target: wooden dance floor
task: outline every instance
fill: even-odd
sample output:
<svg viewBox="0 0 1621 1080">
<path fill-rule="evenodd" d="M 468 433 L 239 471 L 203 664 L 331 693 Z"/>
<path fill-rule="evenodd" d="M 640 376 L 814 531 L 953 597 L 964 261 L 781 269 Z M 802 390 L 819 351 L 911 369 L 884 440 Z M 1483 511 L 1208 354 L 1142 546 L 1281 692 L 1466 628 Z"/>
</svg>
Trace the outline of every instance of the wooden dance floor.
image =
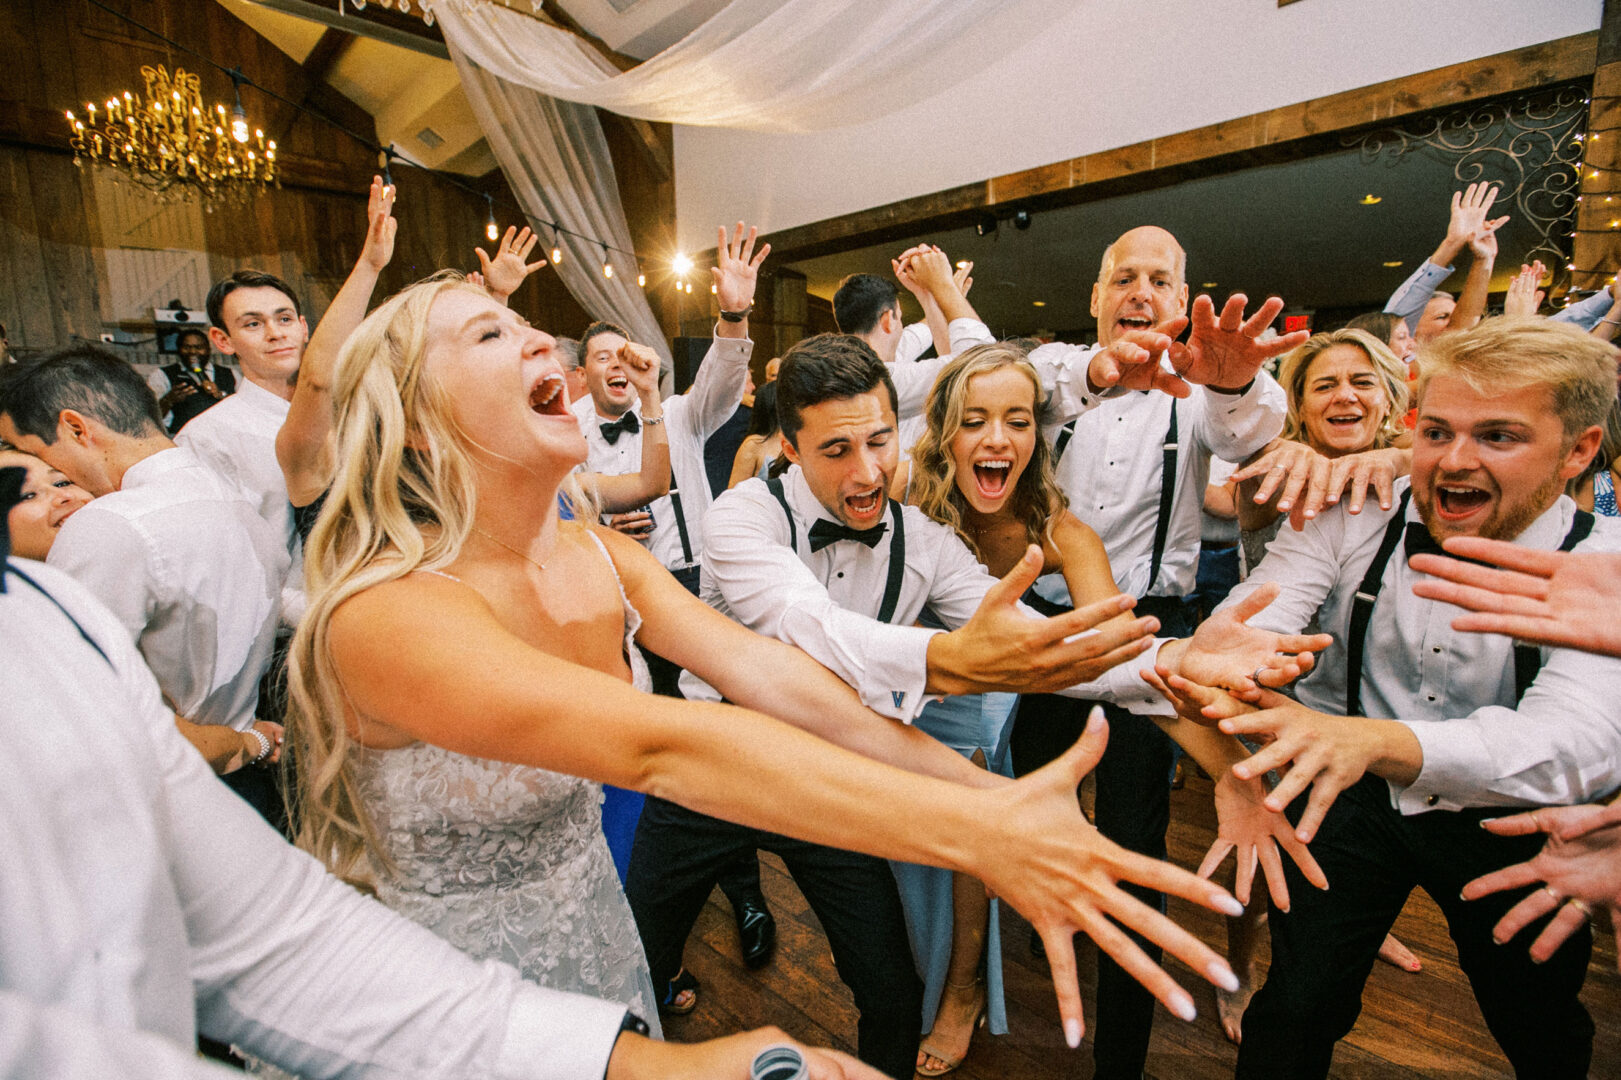
<svg viewBox="0 0 1621 1080">
<path fill-rule="evenodd" d="M 808 1042 L 854 1051 L 855 1011 L 849 994 L 838 978 L 819 924 L 775 856 L 762 855 L 764 888 L 779 924 L 778 948 L 773 961 L 758 973 L 743 968 L 729 905 L 717 890 L 702 913 L 686 954 L 687 964 L 703 983 L 702 1000 L 693 1015 L 666 1019 L 666 1035 L 686 1042 L 771 1023 Z M 1510 1078 L 1512 1073 L 1483 1024 L 1438 910 L 1426 895 L 1416 892 L 1395 926 L 1395 934 L 1419 956 L 1425 969 L 1413 975 L 1376 963 L 1357 1028 L 1337 1049 L 1332 1076 L 1358 1080 L 1405 1080 L 1409 1078 Z M 1028 923 L 1004 910 L 1002 926 L 1009 1034 L 997 1038 L 979 1030 L 967 1061 L 956 1074 L 965 1080 L 1086 1078 L 1092 1075 L 1089 1040 L 1078 1053 L 1064 1046 L 1047 966 L 1028 951 Z M 1228 1080 L 1237 1054 L 1221 1033 L 1211 988 L 1176 961 L 1167 961 L 1172 974 L 1193 993 L 1201 1015 L 1192 1024 L 1181 1023 L 1160 1007 L 1147 1066 L 1147 1075 L 1164 1080 Z M 1621 1076 L 1621 984 L 1613 935 L 1600 932 L 1583 998 L 1597 1025 L 1593 1077 Z M 1173 792 L 1170 855 L 1181 866 L 1195 868 L 1214 835 L 1209 781 L 1193 771 L 1184 790 Z M 1170 914 L 1224 954 L 1225 933 L 1220 916 L 1172 898 Z M 1088 1008 L 1093 1000 L 1093 948 L 1082 946 L 1081 984 Z"/>
</svg>

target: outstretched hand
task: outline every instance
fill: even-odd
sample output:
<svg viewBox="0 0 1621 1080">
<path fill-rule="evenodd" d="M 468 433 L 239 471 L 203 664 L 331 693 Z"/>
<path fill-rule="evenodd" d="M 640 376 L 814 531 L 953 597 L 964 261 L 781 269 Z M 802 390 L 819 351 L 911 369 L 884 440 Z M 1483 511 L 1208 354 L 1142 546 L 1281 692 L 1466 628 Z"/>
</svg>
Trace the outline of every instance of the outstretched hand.
<svg viewBox="0 0 1621 1080">
<path fill-rule="evenodd" d="M 1300 842 L 1286 816 L 1265 806 L 1267 792 L 1264 779 L 1258 776 L 1243 781 L 1228 772 L 1215 779 L 1214 798 L 1217 815 L 1217 836 L 1196 874 L 1208 879 L 1231 852 L 1236 854 L 1235 895 L 1241 904 L 1249 905 L 1252 882 L 1258 865 L 1264 870 L 1272 903 L 1282 913 L 1290 910 L 1290 897 L 1279 849 L 1289 854 L 1309 882 L 1320 889 L 1328 889 L 1328 880 L 1304 843 Z"/>
<path fill-rule="evenodd" d="M 531 264 L 525 261 L 540 239 L 527 225 L 520 231 L 514 226 L 508 226 L 493 259 L 481 248 L 476 248 L 486 288 L 503 302 L 517 290 L 528 276 L 545 265 L 547 261 L 545 256 Z"/>
<path fill-rule="evenodd" d="M 1451 206 L 1447 233 L 1443 245 L 1455 251 L 1469 245 L 1478 232 L 1488 224 L 1487 215 L 1501 189 L 1490 182 L 1470 183 L 1463 192 L 1454 192 L 1451 198 Z"/>
<path fill-rule="evenodd" d="M 970 620 L 957 630 L 931 637 L 928 648 L 929 692 L 958 694 L 996 691 L 1050 692 L 1093 680 L 1117 664 L 1138 656 L 1151 646 L 1160 622 L 1153 618 L 1118 618 L 1136 603 L 1132 597 L 1120 595 L 1050 618 L 1042 618 L 1019 607 L 1019 600 L 1040 573 L 1043 562 L 1040 548 L 1031 544 L 1021 561 L 988 591 Z"/>
<path fill-rule="evenodd" d="M 756 227 L 748 227 L 745 234 L 745 223 L 737 221 L 733 237 L 729 240 L 724 226 L 718 228 L 717 265 L 710 270 L 721 310 L 735 312 L 748 310 L 753 304 L 759 267 L 771 250 L 769 242 L 754 251 L 759 231 Z"/>
<path fill-rule="evenodd" d="M 1481 822 L 1487 830 L 1499 835 L 1515 836 L 1546 832 L 1550 838 L 1535 858 L 1485 875 L 1466 884 L 1461 893 L 1466 901 L 1497 892 L 1541 884 L 1507 912 L 1493 930 L 1494 941 L 1505 944 L 1532 922 L 1558 909 L 1557 913 L 1530 946 L 1531 958 L 1539 963 L 1547 960 L 1587 920 L 1592 906 L 1608 907 L 1621 937 L 1621 807 L 1584 805 L 1540 808 L 1534 811 Z"/>
<path fill-rule="evenodd" d="M 1547 269 L 1539 259 L 1530 265 L 1522 264 L 1520 271 L 1511 280 L 1504 297 L 1504 315 L 1524 317 L 1537 315 L 1546 294 L 1537 286 Z"/>
<path fill-rule="evenodd" d="M 1156 943 L 1216 985 L 1231 991 L 1239 985 L 1229 966 L 1214 951 L 1164 915 L 1121 890 L 1122 881 L 1182 897 L 1230 917 L 1242 913 L 1242 906 L 1222 889 L 1170 864 L 1123 850 L 1099 834 L 1082 816 L 1075 795 L 1076 787 L 1102 756 L 1107 740 L 1107 724 L 1100 709 L 1094 708 L 1083 736 L 1065 755 L 1032 775 L 991 794 L 1000 804 L 992 820 L 995 858 L 986 857 L 987 885 L 1028 919 L 1043 938 L 1068 1045 L 1078 1047 L 1084 1027 L 1072 938 L 1077 931 L 1087 934 L 1173 1013 L 1189 1021 L 1196 1015 L 1192 998 L 1125 933 L 1129 928 Z"/>
<path fill-rule="evenodd" d="M 1195 683 L 1224 688 L 1243 695 L 1263 687 L 1274 688 L 1286 685 L 1313 669 L 1315 653 L 1327 649 L 1333 642 L 1331 634 L 1283 634 L 1248 625 L 1249 620 L 1269 606 L 1281 593 L 1281 585 L 1268 583 L 1241 598 L 1236 604 L 1218 611 L 1199 625 L 1192 637 L 1163 646 L 1156 664 Z"/>
<path fill-rule="evenodd" d="M 1621 606 L 1621 554 L 1543 551 L 1524 548 L 1508 542 L 1471 537 L 1456 537 L 1445 540 L 1444 549 L 1458 560 L 1435 555 L 1415 555 L 1410 561 L 1412 568 L 1431 577 L 1414 583 L 1414 594 L 1465 608 L 1468 613 L 1453 618 L 1452 628 L 1459 631 L 1502 634 L 1526 641 L 1569 647 L 1621 658 L 1621 624 L 1613 615 Z M 1501 570 L 1459 561 L 1469 559 L 1496 564 Z"/>
<path fill-rule="evenodd" d="M 1396 448 L 1367 450 L 1330 459 L 1305 444 L 1277 438 L 1256 461 L 1236 471 L 1229 479 L 1240 483 L 1258 477 L 1262 479 L 1253 499 L 1258 504 L 1266 504 L 1282 488 L 1276 505 L 1279 512 L 1289 514 L 1291 525 L 1298 531 L 1327 506 L 1337 505 L 1343 495 L 1349 494 L 1348 513 L 1360 513 L 1371 486 L 1383 510 L 1392 507 L 1394 481 L 1410 471 L 1412 451 Z"/>
<path fill-rule="evenodd" d="M 1247 298 L 1242 294 L 1234 294 L 1226 301 L 1218 320 L 1212 300 L 1203 293 L 1193 302 L 1188 343 L 1171 346 L 1170 353 L 1172 367 L 1184 380 L 1219 390 L 1236 391 L 1243 388 L 1256 378 L 1265 361 L 1303 344 L 1310 336 L 1308 331 L 1297 331 L 1264 341 L 1259 338 L 1283 309 L 1284 303 L 1279 297 L 1271 297 L 1247 320 L 1244 315 Z"/>
<path fill-rule="evenodd" d="M 397 192 L 393 185 L 385 185 L 380 176 L 373 176 L 368 196 L 368 228 L 359 261 L 379 274 L 388 264 L 392 257 L 398 223 L 391 213 Z"/>
<path fill-rule="evenodd" d="M 1165 370 L 1160 361 L 1160 357 L 1172 349 L 1176 338 L 1188 325 L 1187 316 L 1176 316 L 1147 330 L 1131 331 L 1119 335 L 1106 347 L 1094 353 L 1089 363 L 1088 379 L 1094 389 L 1101 390 L 1116 387 L 1133 390 L 1158 390 L 1185 399 L 1191 392 L 1187 382 L 1177 374 Z"/>
</svg>

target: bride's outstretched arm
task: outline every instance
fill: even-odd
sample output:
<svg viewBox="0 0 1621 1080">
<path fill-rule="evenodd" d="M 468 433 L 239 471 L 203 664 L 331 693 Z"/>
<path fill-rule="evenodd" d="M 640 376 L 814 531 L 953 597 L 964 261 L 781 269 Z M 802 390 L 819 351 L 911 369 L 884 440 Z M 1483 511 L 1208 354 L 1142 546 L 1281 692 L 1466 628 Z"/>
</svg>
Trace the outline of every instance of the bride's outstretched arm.
<svg viewBox="0 0 1621 1080">
<path fill-rule="evenodd" d="M 1141 932 L 1215 982 L 1237 986 L 1224 960 L 1182 928 L 1119 889 L 1122 878 L 1235 915 L 1241 909 L 1225 891 L 1169 864 L 1128 853 L 1101 837 L 1081 816 L 1074 788 L 1100 757 L 1108 735 L 1100 714 L 1070 753 L 1027 779 L 988 790 L 971 789 L 884 765 L 744 708 L 644 695 L 616 678 L 551 657 L 504 630 L 480 596 L 464 586 L 428 575 L 416 575 L 367 590 L 345 602 L 330 620 L 329 646 L 348 700 L 359 715 L 457 752 L 535 765 L 650 792 L 703 812 L 810 841 L 893 859 L 936 865 L 978 876 L 1037 926 L 1045 938 L 1069 1043 L 1080 1042 L 1081 1012 L 1070 934 L 1085 931 L 1179 1016 L 1193 1017 L 1193 1000 L 1109 919 Z"/>
<path fill-rule="evenodd" d="M 642 546 L 608 530 L 595 530 L 609 548 L 629 598 L 644 620 L 637 639 L 654 651 L 699 676 L 735 704 L 767 714 L 842 747 L 909 771 L 977 787 L 993 787 L 1008 780 L 979 767 L 919 729 L 879 715 L 864 706 L 850 686 L 798 648 L 757 634 L 693 597 Z"/>
</svg>

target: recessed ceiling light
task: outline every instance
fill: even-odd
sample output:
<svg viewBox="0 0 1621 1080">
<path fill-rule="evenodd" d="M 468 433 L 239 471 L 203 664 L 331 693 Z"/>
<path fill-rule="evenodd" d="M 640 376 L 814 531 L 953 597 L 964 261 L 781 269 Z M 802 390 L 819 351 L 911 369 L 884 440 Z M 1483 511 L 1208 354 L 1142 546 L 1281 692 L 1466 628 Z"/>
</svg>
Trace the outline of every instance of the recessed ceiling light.
<svg viewBox="0 0 1621 1080">
<path fill-rule="evenodd" d="M 1382 197 L 1371 194 L 1364 195 L 1359 201 L 1360 205 L 1370 206 L 1375 205 L 1382 201 Z"/>
<path fill-rule="evenodd" d="M 1033 306 L 1040 307 L 1046 306 L 1046 302 L 1041 300 L 1033 301 Z"/>
<path fill-rule="evenodd" d="M 1209 289 L 1217 287 L 1218 283 L 1213 281 L 1201 283 L 1201 288 Z"/>
<path fill-rule="evenodd" d="M 1383 266 L 1387 268 L 1393 268 L 1403 266 L 1403 260 L 1390 260 L 1382 263 Z"/>
</svg>

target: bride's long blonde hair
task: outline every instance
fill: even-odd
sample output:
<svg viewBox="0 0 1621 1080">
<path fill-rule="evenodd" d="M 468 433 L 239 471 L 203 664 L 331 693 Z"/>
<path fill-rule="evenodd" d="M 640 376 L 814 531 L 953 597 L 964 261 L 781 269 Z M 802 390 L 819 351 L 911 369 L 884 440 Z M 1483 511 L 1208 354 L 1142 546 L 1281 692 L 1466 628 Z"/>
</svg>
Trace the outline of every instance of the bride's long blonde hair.
<svg viewBox="0 0 1621 1080">
<path fill-rule="evenodd" d="M 289 724 L 297 778 L 289 799 L 297 843 L 346 880 L 366 884 L 387 863 L 358 789 L 354 757 L 360 748 L 348 732 L 342 686 L 328 647 L 333 612 L 355 594 L 419 570 L 436 569 L 455 562 L 472 527 L 479 493 L 471 439 L 455 422 L 446 393 L 424 373 L 430 308 L 444 294 L 463 290 L 488 298 L 488 293 L 451 271 L 444 271 L 404 289 L 372 312 L 346 341 L 336 360 L 332 388 L 337 469 L 324 506 L 304 548 L 308 609 L 292 641 L 288 663 L 290 697 Z M 583 514 L 591 509 L 572 481 L 563 492 Z"/>
</svg>

